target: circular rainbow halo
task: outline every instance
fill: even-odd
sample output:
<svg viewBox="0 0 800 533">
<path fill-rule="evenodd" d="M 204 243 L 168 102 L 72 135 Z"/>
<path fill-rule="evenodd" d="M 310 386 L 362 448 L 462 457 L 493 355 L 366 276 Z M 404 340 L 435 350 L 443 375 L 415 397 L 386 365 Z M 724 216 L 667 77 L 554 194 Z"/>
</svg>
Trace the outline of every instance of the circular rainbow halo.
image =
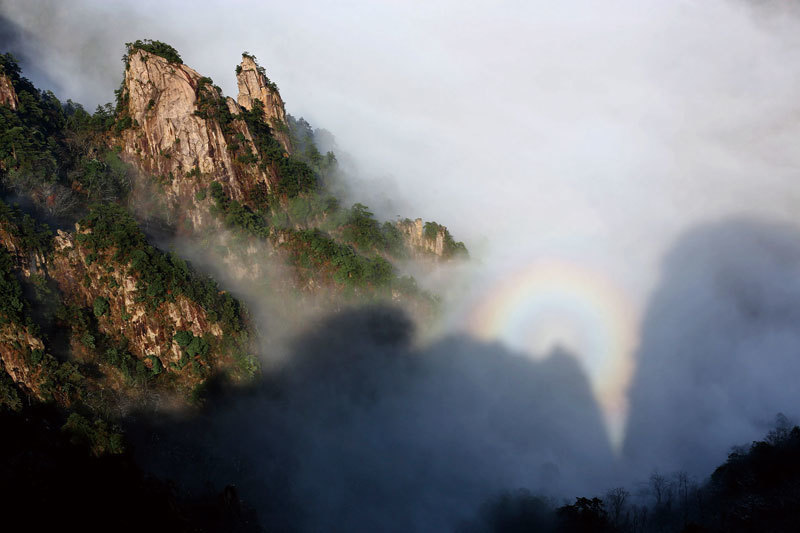
<svg viewBox="0 0 800 533">
<path fill-rule="evenodd" d="M 589 378 L 592 388 L 604 414 L 611 439 L 616 447 L 621 443 L 627 409 L 626 390 L 633 371 L 633 352 L 636 340 L 636 314 L 633 305 L 623 290 L 602 273 L 569 261 L 548 259 L 534 261 L 489 288 L 468 318 L 469 330 L 483 340 L 497 339 L 541 359 L 559 347 L 576 357 Z"/>
</svg>

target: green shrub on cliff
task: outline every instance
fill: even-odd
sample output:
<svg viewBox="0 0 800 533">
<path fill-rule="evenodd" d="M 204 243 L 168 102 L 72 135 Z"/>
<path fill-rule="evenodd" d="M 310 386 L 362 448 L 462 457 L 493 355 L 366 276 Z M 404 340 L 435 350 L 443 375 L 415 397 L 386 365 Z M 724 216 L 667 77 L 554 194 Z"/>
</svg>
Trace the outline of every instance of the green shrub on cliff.
<svg viewBox="0 0 800 533">
<path fill-rule="evenodd" d="M 170 45 L 161 41 L 148 39 L 138 40 L 131 43 L 125 43 L 127 52 L 123 59 L 127 66 L 130 54 L 137 50 L 142 50 L 161 57 L 172 63 L 182 64 L 183 62 L 177 50 Z"/>
<path fill-rule="evenodd" d="M 13 262 L 11 256 L 4 247 L 0 247 L 0 324 L 13 323 L 19 324 L 22 323 L 24 306 L 22 288 L 15 275 Z"/>
<path fill-rule="evenodd" d="M 201 337 L 192 335 L 194 334 L 190 331 L 182 330 L 175 333 L 173 339 L 185 352 L 189 357 L 202 356 L 207 355 L 210 347 L 208 342 Z"/>
<path fill-rule="evenodd" d="M 47 225 L 38 223 L 35 219 L 23 212 L 15 205 L 9 206 L 0 200 L 0 226 L 16 239 L 16 244 L 21 247 L 24 252 L 38 252 L 42 254 L 48 253 L 52 247 L 52 243 L 53 233 Z"/>
<path fill-rule="evenodd" d="M 355 244 L 363 250 L 373 250 L 398 254 L 402 251 L 402 240 L 399 230 L 392 224 L 387 222 L 381 225 L 364 204 L 356 203 L 345 215 L 343 223 L 342 238 L 347 241 Z"/>
<path fill-rule="evenodd" d="M 0 365 L 0 412 L 5 409 L 13 411 L 20 411 L 22 408 L 22 401 L 15 383 Z"/>
<path fill-rule="evenodd" d="M 393 268 L 390 263 L 381 257 L 366 257 L 358 254 L 352 246 L 337 242 L 329 236 L 317 229 L 293 232 L 287 245 L 294 261 L 297 265 L 305 268 L 326 269 L 331 271 L 333 280 L 342 285 L 353 287 L 370 285 L 376 287 L 386 286 L 394 277 Z"/>
<path fill-rule="evenodd" d="M 15 188 L 28 190 L 34 185 L 45 182 L 54 182 L 63 176 L 64 163 L 68 156 L 63 137 L 65 117 L 61 104 L 52 92 L 42 92 L 37 89 L 25 78 L 21 76 L 19 67 L 11 54 L 0 54 L 0 70 L 4 71 L 11 81 L 19 101 L 18 109 L 14 110 L 7 106 L 0 106 L 0 177 Z"/>
<path fill-rule="evenodd" d="M 261 158 L 261 170 L 266 171 L 269 164 L 276 164 L 280 178 L 276 192 L 291 198 L 305 192 L 311 192 L 317 188 L 318 182 L 315 172 L 305 163 L 292 155 L 285 154 L 285 149 L 274 136 L 271 128 L 264 118 L 263 103 L 259 100 L 254 100 L 252 108 L 248 110 L 243 110 L 240 115 L 245 122 L 252 136 L 257 150 Z"/>
<path fill-rule="evenodd" d="M 263 216 L 254 212 L 248 207 L 235 200 L 231 200 L 225 193 L 220 182 L 213 181 L 209 186 L 208 193 L 214 201 L 212 208 L 212 213 L 221 217 L 228 228 L 240 230 L 248 234 L 254 235 L 263 238 L 269 237 L 270 233 L 269 225 Z"/>
<path fill-rule="evenodd" d="M 110 425 L 105 421 L 98 418 L 91 422 L 86 418 L 76 412 L 72 412 L 61 430 L 70 435 L 71 441 L 75 444 L 84 445 L 89 448 L 94 455 L 119 454 L 124 451 L 124 443 L 122 434 L 120 429 Z"/>
<path fill-rule="evenodd" d="M 108 312 L 110 307 L 109 302 L 106 298 L 102 297 L 96 297 L 93 303 L 93 310 L 95 317 L 99 318 L 104 315 Z"/>
</svg>

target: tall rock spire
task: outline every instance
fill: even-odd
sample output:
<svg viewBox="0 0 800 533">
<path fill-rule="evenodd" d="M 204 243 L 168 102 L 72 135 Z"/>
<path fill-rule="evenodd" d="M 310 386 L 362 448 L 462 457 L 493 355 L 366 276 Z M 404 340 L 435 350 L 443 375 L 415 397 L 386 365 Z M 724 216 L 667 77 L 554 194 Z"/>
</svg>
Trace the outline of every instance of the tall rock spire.
<svg viewBox="0 0 800 533">
<path fill-rule="evenodd" d="M 238 100 L 239 105 L 248 110 L 252 109 L 255 100 L 259 100 L 263 104 L 264 116 L 273 131 L 273 135 L 282 145 L 287 153 L 292 153 L 291 141 L 289 136 L 284 103 L 279 93 L 277 86 L 266 77 L 264 69 L 256 63 L 255 57 L 245 53 L 242 57 L 242 61 L 237 70 L 237 79 L 239 91 Z"/>
</svg>

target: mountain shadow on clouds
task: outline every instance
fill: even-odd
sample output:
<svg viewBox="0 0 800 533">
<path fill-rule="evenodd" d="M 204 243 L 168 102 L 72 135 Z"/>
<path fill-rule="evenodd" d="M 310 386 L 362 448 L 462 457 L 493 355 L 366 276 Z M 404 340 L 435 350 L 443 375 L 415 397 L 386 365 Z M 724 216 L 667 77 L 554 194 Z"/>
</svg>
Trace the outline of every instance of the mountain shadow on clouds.
<svg viewBox="0 0 800 533">
<path fill-rule="evenodd" d="M 800 369 L 800 233 L 789 227 L 746 220 L 736 220 L 713 224 L 693 230 L 682 237 L 663 261 L 661 281 L 646 310 L 638 356 L 638 366 L 630 393 L 631 410 L 624 449 L 625 458 L 641 469 L 685 470 L 703 477 L 724 460 L 732 444 L 747 444 L 765 434 L 779 411 L 796 420 L 800 413 L 800 388 L 796 387 Z"/>
<path fill-rule="evenodd" d="M 526 487 L 556 496 L 601 487 L 613 460 L 600 414 L 586 379 L 572 356 L 558 352 L 541 361 L 507 351 L 501 345 L 480 343 L 465 337 L 453 337 L 423 348 L 412 346 L 412 324 L 404 314 L 392 308 L 373 307 L 339 313 L 298 335 L 288 365 L 266 379 L 257 390 L 225 402 L 199 419 L 142 431 L 141 453 L 159 473 L 202 489 L 235 480 L 244 499 L 259 511 L 259 520 L 272 530 L 333 531 L 443 531 L 470 517 L 487 497 L 509 487 Z M 159 442 L 150 449 L 147 442 Z"/>
</svg>

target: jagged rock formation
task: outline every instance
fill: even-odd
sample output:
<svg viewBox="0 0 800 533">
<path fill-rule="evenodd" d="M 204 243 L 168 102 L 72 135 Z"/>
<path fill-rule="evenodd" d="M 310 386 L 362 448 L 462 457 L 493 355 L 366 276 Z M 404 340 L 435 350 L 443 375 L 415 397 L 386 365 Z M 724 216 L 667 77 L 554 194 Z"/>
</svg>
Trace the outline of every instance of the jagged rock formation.
<svg viewBox="0 0 800 533">
<path fill-rule="evenodd" d="M 55 238 L 51 274 L 68 300 L 81 307 L 92 307 L 95 301 L 102 298 L 108 305 L 108 309 L 97 319 L 99 331 L 116 339 L 126 339 L 128 348 L 137 358 L 144 360 L 151 356 L 156 356 L 167 371 L 177 371 L 182 355 L 182 348 L 172 339 L 175 331 L 189 331 L 196 337 L 209 335 L 219 338 L 223 335 L 220 323 L 209 320 L 208 315 L 201 306 L 182 295 L 176 296 L 173 302 L 165 302 L 154 309 L 148 308 L 147 301 L 142 299 L 137 280 L 126 264 L 121 264 L 113 259 L 114 249 L 98 254 L 75 241 L 75 235 L 60 231 Z M 90 231 L 76 226 L 76 235 L 88 235 Z M 153 365 L 152 358 L 147 364 Z"/>
<path fill-rule="evenodd" d="M 121 207 L 97 207 L 70 233 L 59 230 L 54 238 L 28 218 L 0 203 L 0 290 L 8 301 L 0 310 L 0 364 L 14 383 L 40 400 L 53 396 L 61 405 L 70 405 L 73 385 L 60 386 L 75 370 L 68 360 L 99 367 L 100 373 L 88 381 L 80 374 L 72 378 L 88 387 L 110 388 L 124 395 L 134 392 L 136 380 L 151 379 L 162 374 L 169 377 L 169 393 L 187 393 L 213 375 L 226 375 L 237 380 L 250 378 L 258 368 L 248 354 L 248 333 L 240 305 L 212 282 L 199 277 L 182 260 L 172 258 L 148 245 L 132 218 Z M 40 325 L 49 330 L 60 329 L 68 340 L 68 353 L 60 353 L 61 364 L 48 351 L 53 348 L 38 333 Z M 57 309 L 58 324 L 46 323 L 37 309 Z M 17 277 L 32 288 L 43 301 L 28 301 Z M 30 320 L 36 314 L 40 315 L 38 322 Z"/>
<path fill-rule="evenodd" d="M 399 279 L 390 261 L 412 257 L 445 260 L 467 252 L 462 243 L 455 242 L 445 227 L 421 221 L 381 226 L 365 208 L 346 213 L 325 189 L 319 175 L 324 164 L 336 163 L 334 157 L 324 158 L 313 144 L 313 135 L 305 134 L 303 148 L 292 154 L 292 135 L 279 92 L 256 61 L 246 52 L 236 70 L 239 90 L 238 103 L 224 96 L 211 80 L 182 64 L 179 54 L 167 44 L 139 42 L 128 45 L 125 78 L 118 97 L 117 129 L 123 155 L 146 175 L 155 176 L 167 205 L 167 216 L 180 228 L 200 236 L 207 229 L 234 228 L 238 234 L 268 244 L 244 247 L 267 253 L 240 253 L 222 252 L 218 257 L 231 264 L 231 274 L 252 280 L 261 277 L 259 263 L 277 251 L 293 264 L 295 277 L 288 282 L 301 291 L 317 292 L 320 287 L 357 288 L 355 294 L 377 288 L 387 294 L 419 294 L 413 281 Z M 204 236 L 208 248 L 215 254 L 220 247 Z"/>
<path fill-rule="evenodd" d="M 214 180 L 219 181 L 228 197 L 240 202 L 247 202 L 253 195 L 269 191 L 278 178 L 273 173 L 261 171 L 257 165 L 241 165 L 235 160 L 232 139 L 238 137 L 238 144 L 252 147 L 253 139 L 244 121 L 236 118 L 240 110 L 232 98 L 224 99 L 217 88 L 193 69 L 140 49 L 130 51 L 122 92 L 122 104 L 134 127 L 124 130 L 122 137 L 123 154 L 145 173 L 159 177 L 167 201 L 174 209 L 183 211 L 196 229 L 212 220 L 204 214 L 208 209 L 195 209 L 196 196 Z"/>
<path fill-rule="evenodd" d="M 239 92 L 238 97 L 238 104 L 248 110 L 253 108 L 254 100 L 261 100 L 264 116 L 268 123 L 272 127 L 274 135 L 288 153 L 293 152 L 290 138 L 284 104 L 276 86 L 266 77 L 264 69 L 257 64 L 253 56 L 243 54 L 241 63 L 237 68 L 237 80 Z"/>
<path fill-rule="evenodd" d="M 19 104 L 19 100 L 10 78 L 5 73 L 0 73 L 0 105 L 9 106 L 12 110 L 16 110 Z"/>
<path fill-rule="evenodd" d="M 396 223 L 400 231 L 406 248 L 410 253 L 412 257 L 422 258 L 433 257 L 439 260 L 446 259 L 467 253 L 462 242 L 455 242 L 446 227 L 434 222 L 423 223 L 422 219 L 418 218 L 414 220 L 406 219 Z"/>
</svg>

